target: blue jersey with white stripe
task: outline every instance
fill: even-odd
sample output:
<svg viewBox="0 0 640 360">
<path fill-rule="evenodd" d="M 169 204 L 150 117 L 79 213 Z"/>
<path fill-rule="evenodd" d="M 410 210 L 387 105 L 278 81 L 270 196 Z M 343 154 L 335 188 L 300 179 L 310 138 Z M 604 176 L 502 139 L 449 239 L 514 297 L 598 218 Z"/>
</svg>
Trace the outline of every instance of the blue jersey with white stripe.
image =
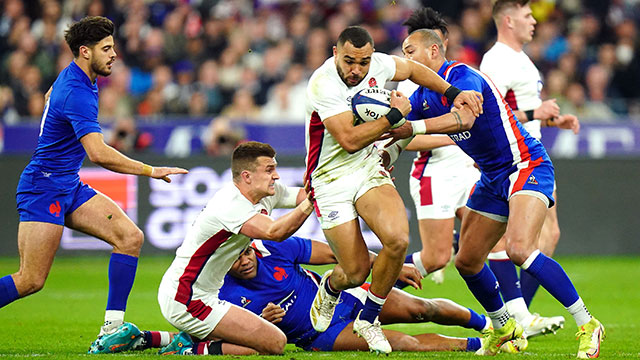
<svg viewBox="0 0 640 360">
<path fill-rule="evenodd" d="M 78 181 L 78 172 L 86 155 L 86 151 L 79 140 L 82 136 L 94 132 L 102 133 L 98 121 L 98 89 L 97 84 L 91 82 L 88 76 L 75 62 L 71 62 L 58 76 L 52 87 L 52 91 L 43 113 L 37 147 L 27 168 L 33 171 L 45 171 L 53 174 L 64 183 Z"/>
<path fill-rule="evenodd" d="M 309 310 L 318 289 L 318 275 L 302 268 L 299 264 L 308 263 L 311 255 L 311 240 L 296 237 L 291 237 L 280 243 L 268 241 L 254 241 L 252 245 L 256 250 L 257 262 L 257 274 L 255 278 L 250 280 L 239 279 L 229 275 L 225 275 L 224 284 L 219 292 L 219 298 L 227 301 L 257 314 L 261 314 L 262 310 L 270 302 L 277 304 L 285 310 L 286 314 L 277 326 L 293 341 L 313 329 L 309 317 Z"/>
<path fill-rule="evenodd" d="M 492 179 L 501 174 L 508 173 L 515 171 L 517 164 L 542 157 L 549 161 L 547 153 L 542 144 L 528 133 L 519 122 L 490 79 L 482 73 L 462 63 L 446 60 L 437 73 L 451 84 L 462 90 L 474 90 L 480 92 L 483 97 L 483 113 L 478 117 L 470 130 L 448 135 L 463 151 L 475 161 L 485 176 Z M 410 97 L 412 110 L 406 117 L 410 120 L 426 119 L 443 115 L 449 113 L 452 106 L 445 97 L 436 92 L 421 86 Z"/>
</svg>

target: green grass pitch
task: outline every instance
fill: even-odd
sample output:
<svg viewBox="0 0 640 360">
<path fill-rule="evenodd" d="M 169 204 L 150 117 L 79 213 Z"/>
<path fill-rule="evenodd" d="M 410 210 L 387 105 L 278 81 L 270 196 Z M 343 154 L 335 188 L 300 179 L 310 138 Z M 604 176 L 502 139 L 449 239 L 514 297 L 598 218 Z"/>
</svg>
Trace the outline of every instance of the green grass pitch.
<svg viewBox="0 0 640 360">
<path fill-rule="evenodd" d="M 39 293 L 0 309 L 0 358 L 44 358 L 73 359 L 81 357 L 103 358 L 124 357 L 128 359 L 155 357 L 155 351 L 117 355 L 85 355 L 89 345 L 94 339 L 102 322 L 107 295 L 107 277 L 108 255 L 88 257 L 59 257 L 55 262 L 45 288 Z M 562 257 L 558 260 L 569 274 L 588 307 L 606 326 L 607 338 L 601 350 L 601 359 L 640 359 L 640 341 L 635 335 L 640 329 L 640 257 Z M 143 329 L 174 330 L 161 316 L 156 299 L 156 290 L 162 275 L 172 260 L 168 257 L 143 257 L 140 262 L 134 287 L 129 300 L 126 320 L 133 322 Z M 564 315 L 567 320 L 565 327 L 556 334 L 531 339 L 528 351 L 520 355 L 499 354 L 498 358 L 574 359 L 577 348 L 575 323 L 562 306 L 541 289 L 532 305 L 532 311 L 547 315 Z M 424 290 L 412 292 L 425 297 L 446 297 L 480 312 L 480 306 L 472 297 L 454 268 L 448 265 L 444 284 L 437 285 L 427 279 L 423 280 Z M 284 357 L 272 357 L 276 359 L 350 359 L 371 358 L 376 356 L 364 352 L 326 353 L 305 353 L 288 344 Z M 474 331 L 453 327 L 447 327 L 430 324 L 418 325 L 399 325 L 389 327 L 413 334 L 433 332 L 454 336 L 477 336 Z M 423 358 L 466 359 L 474 357 L 468 353 L 398 353 L 389 356 L 399 358 Z M 0 258 L 0 276 L 14 272 L 18 266 L 18 258 Z"/>
</svg>

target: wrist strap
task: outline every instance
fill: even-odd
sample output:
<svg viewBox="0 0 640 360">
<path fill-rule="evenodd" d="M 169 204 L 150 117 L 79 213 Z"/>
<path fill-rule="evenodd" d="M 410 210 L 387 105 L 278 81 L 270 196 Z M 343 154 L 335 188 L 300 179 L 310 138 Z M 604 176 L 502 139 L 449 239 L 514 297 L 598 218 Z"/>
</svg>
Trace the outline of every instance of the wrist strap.
<svg viewBox="0 0 640 360">
<path fill-rule="evenodd" d="M 413 135 L 427 134 L 426 133 L 426 124 L 424 120 L 420 120 L 416 121 L 410 121 L 413 131 Z"/>
<path fill-rule="evenodd" d="M 534 110 L 526 110 L 528 111 L 524 111 L 524 112 L 526 116 L 528 121 L 533 121 L 534 119 Z"/>
<path fill-rule="evenodd" d="M 463 91 L 452 85 L 442 94 L 448 99 L 451 104 L 453 104 L 454 100 L 454 99 Z"/>
<path fill-rule="evenodd" d="M 397 108 L 391 108 L 391 109 L 386 115 L 386 117 L 389 122 L 392 126 L 396 124 L 403 119 L 404 116 L 402 114 Z"/>
<path fill-rule="evenodd" d="M 142 175 L 147 176 L 151 176 L 153 172 L 153 167 L 149 165 L 145 164 L 143 164 L 142 173 Z"/>
</svg>

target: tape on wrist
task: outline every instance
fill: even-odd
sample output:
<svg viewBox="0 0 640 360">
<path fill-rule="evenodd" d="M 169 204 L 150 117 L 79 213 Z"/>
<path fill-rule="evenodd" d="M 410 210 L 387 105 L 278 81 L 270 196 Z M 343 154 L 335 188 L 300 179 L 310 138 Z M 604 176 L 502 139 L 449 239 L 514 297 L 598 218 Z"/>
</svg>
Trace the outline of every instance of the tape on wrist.
<svg viewBox="0 0 640 360">
<path fill-rule="evenodd" d="M 153 172 L 153 167 L 149 165 L 145 164 L 143 164 L 142 173 L 142 175 L 147 176 L 151 176 Z"/>
<path fill-rule="evenodd" d="M 527 110 L 529 111 L 524 111 L 524 112 L 526 116 L 528 121 L 533 121 L 534 119 L 534 110 Z"/>
<path fill-rule="evenodd" d="M 424 120 L 420 120 L 416 121 L 412 121 L 410 122 L 412 127 L 413 132 L 413 136 L 414 135 L 426 134 L 426 124 Z"/>
</svg>

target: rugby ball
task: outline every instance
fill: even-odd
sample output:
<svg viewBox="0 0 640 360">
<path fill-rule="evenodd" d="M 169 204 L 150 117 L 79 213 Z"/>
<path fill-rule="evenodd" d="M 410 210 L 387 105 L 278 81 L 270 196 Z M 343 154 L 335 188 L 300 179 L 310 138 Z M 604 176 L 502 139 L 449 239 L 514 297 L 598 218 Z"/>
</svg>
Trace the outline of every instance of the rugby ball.
<svg viewBox="0 0 640 360">
<path fill-rule="evenodd" d="M 353 97 L 351 101 L 352 111 L 355 118 L 355 126 L 363 122 L 374 121 L 387 114 L 390 110 L 390 101 L 391 91 L 386 89 L 374 88 L 367 88 L 357 92 Z M 396 128 L 402 126 L 407 119 L 403 119 L 390 128 Z"/>
</svg>

